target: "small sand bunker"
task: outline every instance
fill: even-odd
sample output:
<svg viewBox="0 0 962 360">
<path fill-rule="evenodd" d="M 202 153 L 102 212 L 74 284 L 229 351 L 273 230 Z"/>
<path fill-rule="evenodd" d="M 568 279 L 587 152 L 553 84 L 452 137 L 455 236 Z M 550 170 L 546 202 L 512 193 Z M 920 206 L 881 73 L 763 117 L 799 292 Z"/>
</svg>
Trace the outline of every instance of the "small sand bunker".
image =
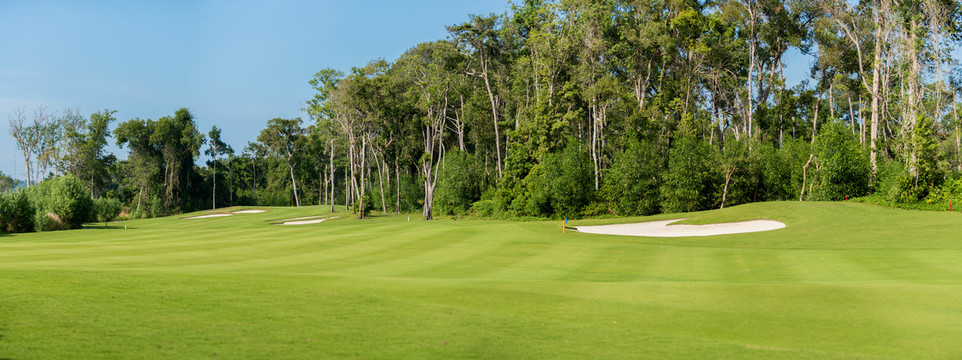
<svg viewBox="0 0 962 360">
<path fill-rule="evenodd" d="M 304 225 L 321 223 L 321 222 L 332 219 L 337 218 L 337 217 L 322 218 L 312 217 L 305 217 L 307 218 L 302 218 L 288 219 L 282 223 L 276 225 Z M 300 219 L 313 219 L 311 220 L 298 220 Z"/>
<path fill-rule="evenodd" d="M 646 222 L 642 223 L 589 226 L 578 226 L 576 230 L 584 233 L 655 237 L 690 237 L 745 233 L 767 231 L 785 228 L 785 224 L 779 221 L 767 220 L 760 220 L 702 225 L 690 225 L 686 224 L 668 225 L 685 219 L 670 220 Z"/>
<path fill-rule="evenodd" d="M 232 216 L 232 214 L 212 214 L 208 215 L 204 215 L 191 217 L 184 218 L 187 219 L 197 219 L 212 218 L 221 217 Z"/>
<path fill-rule="evenodd" d="M 246 214 L 263 213 L 266 211 L 264 210 L 241 210 L 239 211 L 233 211 L 232 214 Z"/>
</svg>

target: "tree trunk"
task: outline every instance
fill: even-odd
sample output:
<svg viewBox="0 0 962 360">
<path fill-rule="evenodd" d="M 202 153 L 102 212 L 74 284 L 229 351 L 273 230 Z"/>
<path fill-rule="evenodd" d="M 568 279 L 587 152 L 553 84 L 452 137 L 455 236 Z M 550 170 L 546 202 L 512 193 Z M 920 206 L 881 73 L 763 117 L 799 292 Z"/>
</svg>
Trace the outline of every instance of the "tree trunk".
<svg viewBox="0 0 962 360">
<path fill-rule="evenodd" d="M 332 138 L 330 141 L 330 153 L 329 157 L 330 175 L 330 191 L 329 195 L 331 210 L 332 213 L 335 212 L 335 202 L 334 198 L 335 194 L 335 189 L 336 169 L 334 165 L 334 156 L 335 148 L 334 141 Z"/>
<path fill-rule="evenodd" d="M 858 106 L 859 104 L 857 114 L 858 114 L 859 134 L 860 144 L 864 144 L 866 139 L 865 137 L 866 133 L 866 125 L 863 111 L 864 109 L 864 101 L 861 95 L 859 95 Z"/>
<path fill-rule="evenodd" d="M 830 117 L 833 122 L 836 118 L 837 120 L 835 113 L 834 90 L 834 78 L 833 78 L 830 83 L 829 88 L 829 97 L 830 113 Z"/>
<path fill-rule="evenodd" d="M 378 179 L 380 191 L 380 198 L 382 206 L 382 213 L 387 214 L 385 196 L 383 181 L 384 174 L 383 173 L 383 168 L 386 166 L 383 161 L 384 157 L 382 153 L 381 157 L 382 161 L 377 164 L 378 168 Z M 377 160 L 375 157 L 375 163 Z"/>
<path fill-rule="evenodd" d="M 32 172 L 31 165 L 30 157 L 31 156 L 27 155 L 29 150 L 23 150 L 24 152 L 24 157 L 27 180 L 26 178 L 27 187 L 30 187 L 32 185 L 31 170 Z"/>
<path fill-rule="evenodd" d="M 395 210 L 395 214 L 400 214 L 401 187 L 400 176 L 399 160 L 399 156 L 395 156 L 395 175 L 396 197 Z"/>
<path fill-rule="evenodd" d="M 801 192 L 799 197 L 799 201 L 803 201 L 804 194 L 805 192 L 805 186 L 807 179 L 807 171 L 810 166 L 815 159 L 816 158 L 814 154 L 810 154 L 810 157 L 806 164 L 803 167 L 803 182 L 801 188 Z"/>
<path fill-rule="evenodd" d="M 958 159 L 958 171 L 962 171 L 962 127 L 959 126 L 959 103 L 956 97 L 954 90 L 952 93 L 952 116 L 955 121 L 955 154 Z"/>
<path fill-rule="evenodd" d="M 816 99 L 816 100 L 813 119 L 813 127 L 811 143 L 813 143 L 814 144 L 817 132 L 817 124 L 819 113 L 819 107 L 822 93 L 819 93 Z"/>
<path fill-rule="evenodd" d="M 921 98 L 921 93 L 919 73 L 921 71 L 920 56 L 917 46 L 916 47 L 917 37 L 916 30 L 918 26 L 917 21 L 914 17 L 910 20 L 909 36 L 907 42 L 908 51 L 907 52 L 910 68 L 907 75 L 907 92 L 908 100 L 906 104 L 904 120 L 903 135 L 907 144 L 909 144 L 909 171 L 916 180 L 919 178 L 918 159 L 918 152 L 914 145 L 913 136 L 917 125 L 918 103 Z"/>
<path fill-rule="evenodd" d="M 254 194 L 255 194 L 255 199 L 254 203 L 257 204 L 259 199 L 258 192 L 258 188 L 256 172 L 256 163 L 254 158 L 251 159 L 252 167 L 252 174 L 253 174 L 252 178 Z"/>
<path fill-rule="evenodd" d="M 230 205 L 235 205 L 233 195 L 234 190 L 233 183 L 234 178 L 233 173 L 233 165 L 237 158 L 231 157 L 228 168 L 229 174 L 228 182 L 229 190 L 229 197 Z"/>
<path fill-rule="evenodd" d="M 596 192 L 599 186 L 599 175 L 598 145 L 598 111 L 597 98 L 593 99 L 594 104 L 590 108 L 592 124 L 590 137 L 591 139 L 591 155 L 593 163 L 594 175 L 594 182 Z"/>
<path fill-rule="evenodd" d="M 360 187 L 358 197 L 358 205 L 357 209 L 359 219 L 364 219 L 364 212 L 365 206 L 364 202 L 365 188 L 364 184 L 365 182 L 365 171 L 366 163 L 365 165 L 366 156 L 367 138 L 366 134 L 362 134 L 362 141 L 360 165 L 360 173 L 361 177 L 360 182 Z"/>
<path fill-rule="evenodd" d="M 748 82 L 747 107 L 746 106 L 747 124 L 748 128 L 746 132 L 751 140 L 754 132 L 753 129 L 753 101 L 754 91 L 752 78 L 754 74 L 756 65 L 757 45 L 755 38 L 755 25 L 757 13 L 757 9 L 753 7 L 754 2 L 750 1 L 745 6 L 747 11 L 749 12 L 749 19 L 748 23 L 749 31 L 749 37 L 748 41 L 749 45 L 749 70 L 747 82 Z"/>
<path fill-rule="evenodd" d="M 857 139 L 857 127 L 854 109 L 850 93 L 847 98 L 848 99 L 849 111 L 850 120 L 852 135 L 856 137 Z"/>
<path fill-rule="evenodd" d="M 216 183 L 216 159 L 212 159 L 213 181 L 212 202 L 212 208 L 216 210 Z"/>
<path fill-rule="evenodd" d="M 460 113 L 456 111 L 455 113 L 456 119 L 455 123 L 458 139 L 459 149 L 463 152 L 467 151 L 464 142 L 464 124 L 460 118 L 460 114 L 464 112 L 464 99 L 463 94 L 459 94 L 460 100 Z"/>
<path fill-rule="evenodd" d="M 492 108 L 494 128 L 495 132 L 498 178 L 503 177 L 502 170 L 502 163 L 500 139 L 499 127 L 498 123 L 499 121 L 497 107 L 495 99 L 489 80 L 487 65 L 486 59 L 482 59 L 482 74 Z"/>
<path fill-rule="evenodd" d="M 295 202 L 295 206 L 299 207 L 301 206 L 297 188 L 297 186 L 293 171 L 294 166 L 290 162 L 288 162 L 292 183 L 293 191 Z"/>
<path fill-rule="evenodd" d="M 874 183 L 878 168 L 877 163 L 877 141 L 879 133 L 880 109 L 880 86 L 882 67 L 883 67 L 881 54 L 883 44 L 882 23 L 881 19 L 882 13 L 876 17 L 875 44 L 875 48 L 873 68 L 873 80 L 871 88 L 871 92 L 872 98 L 871 103 L 870 148 L 871 182 Z"/>
<path fill-rule="evenodd" d="M 727 193 L 729 186 L 730 181 L 732 177 L 736 170 L 734 167 L 733 168 L 727 169 L 725 175 L 725 180 L 723 192 L 720 209 L 724 208 L 727 197 Z"/>
</svg>

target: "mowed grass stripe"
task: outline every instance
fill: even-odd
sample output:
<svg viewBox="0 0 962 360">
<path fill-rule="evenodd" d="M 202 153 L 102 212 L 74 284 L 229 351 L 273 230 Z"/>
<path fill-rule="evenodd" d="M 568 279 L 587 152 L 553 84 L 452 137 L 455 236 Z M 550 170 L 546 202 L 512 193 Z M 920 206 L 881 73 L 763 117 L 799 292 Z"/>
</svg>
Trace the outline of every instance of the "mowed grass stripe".
<svg viewBox="0 0 962 360">
<path fill-rule="evenodd" d="M 580 252 L 581 262 L 572 267 L 566 276 L 557 280 L 592 282 L 620 282 L 635 281 L 642 278 L 646 268 L 652 265 L 652 258 L 657 251 L 652 246 L 628 244 L 607 244 L 602 242 L 592 244 L 590 253 L 580 248 L 573 251 Z"/>
<path fill-rule="evenodd" d="M 888 209 L 861 204 L 784 202 L 747 205 L 688 215 L 693 223 L 771 218 L 787 222 L 789 228 L 770 232 L 716 237 L 663 239 L 560 233 L 560 222 L 454 221 L 418 221 L 416 215 L 376 216 L 362 222 L 340 211 L 343 217 L 313 225 L 283 227 L 269 224 L 277 219 L 326 214 L 325 208 L 267 208 L 268 213 L 195 220 L 172 218 L 127 222 L 128 230 L 106 229 L 0 236 L 0 358 L 346 358 L 652 358 L 755 358 L 780 359 L 961 358 L 962 328 L 962 253 L 960 216 Z"/>
</svg>

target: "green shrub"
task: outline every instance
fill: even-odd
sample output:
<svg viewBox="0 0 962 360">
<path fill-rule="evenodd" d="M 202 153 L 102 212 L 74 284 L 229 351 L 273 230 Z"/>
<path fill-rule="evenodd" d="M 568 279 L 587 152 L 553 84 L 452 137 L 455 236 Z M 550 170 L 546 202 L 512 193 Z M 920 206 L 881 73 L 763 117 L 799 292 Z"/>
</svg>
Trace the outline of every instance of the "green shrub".
<svg viewBox="0 0 962 360">
<path fill-rule="evenodd" d="M 660 199 L 659 184 L 662 166 L 661 157 L 657 148 L 646 142 L 632 140 L 623 152 L 615 154 L 612 166 L 607 172 L 602 189 L 602 196 L 608 204 L 617 214 L 627 216 L 656 214 L 659 209 Z"/>
<path fill-rule="evenodd" d="M 712 208 L 716 202 L 717 187 L 723 180 L 712 161 L 715 157 L 711 146 L 704 140 L 692 137 L 685 137 L 675 141 L 669 152 L 668 168 L 663 177 L 664 181 L 661 186 L 662 204 L 664 211 L 669 213 L 698 211 Z"/>
<path fill-rule="evenodd" d="M 761 193 L 761 198 L 768 201 L 781 201 L 790 200 L 794 197 L 796 201 L 798 194 L 795 190 L 793 182 L 792 169 L 793 163 L 790 149 L 789 148 L 791 141 L 789 138 L 789 142 L 784 144 L 782 148 L 776 149 L 774 145 L 770 144 L 766 144 L 762 145 L 759 151 L 761 160 L 761 181 L 762 185 L 760 189 Z"/>
<path fill-rule="evenodd" d="M 459 150 L 449 151 L 445 156 L 444 163 L 440 171 L 437 188 L 434 199 L 437 215 L 461 215 L 467 213 L 474 203 L 480 199 L 481 193 L 482 170 L 480 164 L 473 155 Z"/>
<path fill-rule="evenodd" d="M 868 194 L 869 186 L 870 168 L 867 153 L 852 134 L 841 125 L 835 122 L 829 122 L 816 137 L 814 148 L 818 164 L 814 179 L 815 183 L 812 196 L 815 200 L 841 200 L 845 198 L 860 197 Z M 810 167 L 809 171 L 810 177 L 813 172 Z"/>
<path fill-rule="evenodd" d="M 111 198 L 99 198 L 94 201 L 94 213 L 96 217 L 96 221 L 106 223 L 111 221 L 119 215 L 122 209 L 122 206 L 119 200 Z"/>
<path fill-rule="evenodd" d="M 25 232 L 31 232 L 35 230 L 34 215 L 36 211 L 25 190 L 21 190 L 0 194 L 0 232 L 20 233 Z"/>
<path fill-rule="evenodd" d="M 160 196 L 153 196 L 151 199 L 148 217 L 156 217 L 165 215 L 165 209 L 164 205 L 163 200 Z"/>
<path fill-rule="evenodd" d="M 906 174 L 906 169 L 902 163 L 895 161 L 880 161 L 878 164 L 878 169 L 876 174 L 875 189 L 874 195 L 889 202 L 896 202 L 903 198 L 899 179 L 902 174 Z"/>
<path fill-rule="evenodd" d="M 575 141 L 570 141 L 563 151 L 559 153 L 548 154 L 542 163 L 534 166 L 529 174 L 528 192 L 530 196 L 525 207 L 526 214 L 530 216 L 549 216 L 559 218 L 577 218 L 592 199 L 593 193 L 593 171 L 589 154 Z"/>
<path fill-rule="evenodd" d="M 473 210 L 475 211 L 476 215 L 483 217 L 490 217 L 494 216 L 495 204 L 493 200 L 482 200 L 475 202 L 472 206 Z"/>
<path fill-rule="evenodd" d="M 764 199 L 763 181 L 761 155 L 761 143 L 748 141 L 744 139 L 729 138 L 725 140 L 720 153 L 716 151 L 717 161 L 717 171 L 721 182 L 718 186 L 719 195 L 724 197 L 724 206 L 732 206 Z M 729 174 L 727 193 L 725 191 L 725 174 Z"/>
<path fill-rule="evenodd" d="M 367 217 L 370 213 L 372 209 L 377 208 L 373 200 L 374 198 L 371 194 L 371 192 L 364 192 L 366 193 L 362 196 L 363 200 L 363 207 L 359 210 L 363 213 L 363 217 Z M 362 205 L 355 199 L 351 206 L 351 208 L 354 214 L 357 214 L 359 209 Z"/>
<path fill-rule="evenodd" d="M 93 204 L 88 191 L 80 180 L 72 175 L 67 175 L 44 181 L 38 185 L 38 194 L 42 214 L 38 214 L 37 220 L 44 223 L 42 229 L 51 228 L 42 218 L 54 214 L 54 222 L 62 224 L 63 228 L 72 229 L 81 228 L 84 222 L 92 218 L 93 210 Z M 52 228 L 57 228 L 60 226 L 53 226 Z"/>
</svg>

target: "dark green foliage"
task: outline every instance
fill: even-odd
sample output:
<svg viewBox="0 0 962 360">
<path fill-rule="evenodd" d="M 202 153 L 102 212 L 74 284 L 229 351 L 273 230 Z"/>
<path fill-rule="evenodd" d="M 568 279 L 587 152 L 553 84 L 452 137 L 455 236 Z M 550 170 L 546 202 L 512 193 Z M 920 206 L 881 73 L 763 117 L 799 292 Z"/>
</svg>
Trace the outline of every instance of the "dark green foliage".
<svg viewBox="0 0 962 360">
<path fill-rule="evenodd" d="M 38 220 L 42 223 L 37 226 L 42 230 L 49 230 L 61 227 L 69 229 L 77 229 L 82 227 L 83 223 L 90 219 L 93 212 L 93 202 L 89 196 L 89 192 L 80 180 L 70 174 L 47 180 L 38 185 L 36 192 L 36 202 L 39 203 Z M 42 218 L 51 218 L 54 222 L 47 222 Z"/>
<path fill-rule="evenodd" d="M 619 215 L 631 216 L 636 215 L 650 215 L 658 212 L 661 199 L 659 190 L 660 176 L 662 169 L 662 157 L 657 148 L 648 142 L 637 141 L 633 139 L 624 151 L 615 155 L 612 167 L 608 170 L 602 189 L 602 193 L 605 200 L 614 211 Z"/>
<path fill-rule="evenodd" d="M 894 168 L 894 175 L 886 178 L 891 179 L 884 183 L 889 192 L 877 192 L 872 195 L 857 199 L 857 201 L 906 209 L 938 211 L 962 211 L 962 179 L 948 179 L 937 188 L 931 191 L 923 200 L 913 200 L 918 195 L 911 191 L 912 178 L 905 173 L 901 164 L 893 161 L 887 166 Z"/>
<path fill-rule="evenodd" d="M 761 169 L 763 189 L 763 199 L 771 201 L 798 200 L 802 188 L 803 168 L 812 153 L 812 146 L 808 141 L 787 139 L 781 148 L 776 148 L 772 145 L 764 145 L 761 149 Z M 810 180 L 814 169 L 814 165 L 809 174 Z"/>
<path fill-rule="evenodd" d="M 194 198 L 202 180 L 197 173 L 194 163 L 198 156 L 200 147 L 204 140 L 204 135 L 198 131 L 192 114 L 184 107 L 175 112 L 173 117 L 165 116 L 156 121 L 150 120 L 134 119 L 121 123 L 113 132 L 119 146 L 130 148 L 130 153 L 127 160 L 119 164 L 122 192 L 134 197 L 124 199 L 132 207 L 139 207 L 151 216 L 157 216 L 191 210 L 199 204 Z"/>
<path fill-rule="evenodd" d="M 760 161 L 763 165 L 761 167 L 762 189 L 762 199 L 769 200 L 783 201 L 791 199 L 793 191 L 792 185 L 792 175 L 790 158 L 787 151 L 783 151 L 784 148 L 778 150 L 773 144 L 763 144 L 759 150 Z"/>
<path fill-rule="evenodd" d="M 816 137 L 814 148 L 816 156 L 817 168 L 813 165 L 809 170 L 809 176 L 816 174 L 812 198 L 819 200 L 840 200 L 868 195 L 869 186 L 870 167 L 867 153 L 847 129 L 835 122 L 828 122 Z"/>
<path fill-rule="evenodd" d="M 436 214 L 441 215 L 459 215 L 466 214 L 474 203 L 481 198 L 481 191 L 482 171 L 479 163 L 473 155 L 457 150 L 447 152 L 441 170 L 435 197 Z"/>
<path fill-rule="evenodd" d="M 7 191 L 13 189 L 17 182 L 11 177 L 4 174 L 0 171 L 0 194 Z"/>
<path fill-rule="evenodd" d="M 94 198 L 110 193 L 133 210 L 134 217 L 165 215 L 202 208 L 246 204 L 296 206 L 335 202 L 349 208 L 353 201 L 379 211 L 450 215 L 475 212 L 483 216 L 516 217 L 635 215 L 699 210 L 769 200 L 836 200 L 868 194 L 872 185 L 887 201 L 911 203 L 949 196 L 940 183 L 962 172 L 962 144 L 956 87 L 910 68 L 915 59 L 926 67 L 922 72 L 937 72 L 954 59 L 929 60 L 925 54 L 946 54 L 948 44 L 931 42 L 956 33 L 926 14 L 944 10 L 950 20 L 958 17 L 957 7 L 942 0 L 920 8 L 918 3 L 886 10 L 867 2 L 858 7 L 830 6 L 833 11 L 779 2 L 521 1 L 503 15 L 471 16 L 465 23 L 449 27 L 449 39 L 415 44 L 397 60 L 379 59 L 346 72 L 325 68 L 307 82 L 316 93 L 306 103 L 307 120 L 273 118 L 239 157 L 234 155 L 216 126 L 208 133 L 210 162 L 200 171 L 196 162 L 205 135 L 198 131 L 194 116 L 185 107 L 156 121 L 133 119 L 120 123 L 113 133 L 118 145 L 130 151 L 123 161 L 103 152 L 116 111 L 105 110 L 86 119 L 71 112 L 46 124 L 40 110 L 32 126 L 23 112 L 11 114 L 11 132 L 23 152 L 28 181 L 51 170 L 76 176 Z M 918 14 L 915 31 L 897 20 L 887 35 L 933 33 L 917 37 L 917 52 L 885 51 L 901 61 L 876 62 L 870 45 L 882 29 L 861 21 L 879 14 L 898 17 L 901 12 Z M 810 80 L 788 88 L 780 60 L 789 52 L 811 53 L 817 49 Z M 37 210 L 30 213 L 43 230 L 57 228 L 60 215 L 47 216 L 46 188 L 28 191 Z M 893 158 L 905 166 L 881 166 L 876 183 L 869 168 L 867 137 L 873 121 L 881 136 L 872 148 L 872 167 Z M 12 179 L 0 174 L 0 192 L 12 187 Z M 890 82 L 870 80 L 872 74 L 891 74 Z M 482 197 L 481 189 L 496 189 L 496 196 Z"/>
<path fill-rule="evenodd" d="M 370 192 L 366 192 L 362 197 L 363 201 L 363 208 L 358 201 L 354 201 L 351 206 L 353 213 L 358 214 L 359 209 L 362 216 L 359 218 L 367 218 L 373 208 L 374 210 L 378 205 L 374 204 L 373 197 Z"/>
<path fill-rule="evenodd" d="M 529 175 L 528 191 L 530 197 L 525 208 L 526 215 L 539 217 L 546 216 L 557 218 L 577 218 L 593 198 L 593 178 L 591 160 L 588 153 L 576 141 L 570 141 L 563 152 L 548 154 L 542 163 L 535 166 Z"/>
<path fill-rule="evenodd" d="M 409 175 L 402 175 L 400 178 L 400 188 L 401 192 L 400 201 L 400 212 L 416 212 L 421 210 L 423 205 L 424 190 L 423 183 L 418 181 L 417 177 Z M 397 205 L 397 199 L 396 194 L 397 188 L 392 187 L 392 191 L 395 195 L 391 203 Z"/>
<path fill-rule="evenodd" d="M 938 165 L 938 144 L 935 140 L 932 128 L 934 123 L 929 117 L 920 115 L 917 119 L 912 136 L 911 146 L 915 151 L 916 156 L 914 166 L 916 167 L 912 181 L 912 185 L 913 191 L 919 199 L 926 197 L 930 192 L 936 190 L 944 177 Z M 907 163 L 912 162 L 909 158 Z"/>
<path fill-rule="evenodd" d="M 112 198 L 98 198 L 93 201 L 94 214 L 96 218 L 96 221 L 106 223 L 111 221 L 119 215 L 122 210 L 122 205 L 119 200 Z"/>
<path fill-rule="evenodd" d="M 888 202 L 904 201 L 905 199 L 902 194 L 903 190 L 899 183 L 904 181 L 900 181 L 900 177 L 905 177 L 906 171 L 904 164 L 896 161 L 883 161 L 878 164 L 878 170 L 876 176 L 876 182 L 874 192 L 874 196 Z"/>
<path fill-rule="evenodd" d="M 20 233 L 25 232 L 32 232 L 35 228 L 34 220 L 35 208 L 31 202 L 28 194 L 25 189 L 21 189 L 20 191 L 8 192 L 0 194 L 0 232 Z"/>
<path fill-rule="evenodd" d="M 494 216 L 495 208 L 495 202 L 492 200 L 481 200 L 474 203 L 472 207 L 477 215 L 483 217 L 489 217 Z"/>
<path fill-rule="evenodd" d="M 718 186 L 723 180 L 713 163 L 714 157 L 713 150 L 707 141 L 692 137 L 684 137 L 675 141 L 669 152 L 668 168 L 663 175 L 663 182 L 661 188 L 663 210 L 668 213 L 687 212 L 709 209 L 715 206 Z"/>
<path fill-rule="evenodd" d="M 962 178 L 958 178 L 945 181 L 940 187 L 932 191 L 925 200 L 929 204 L 936 206 L 938 210 L 943 210 L 947 209 L 951 206 L 952 210 L 957 211 L 962 210 Z"/>
<path fill-rule="evenodd" d="M 508 155 L 505 160 L 504 176 L 498 183 L 495 203 L 497 212 L 506 216 L 523 216 L 528 212 L 526 208 L 532 195 L 529 189 L 529 184 L 537 175 L 531 176 L 536 171 L 535 166 L 538 162 L 533 151 L 525 144 L 518 144 Z"/>
<path fill-rule="evenodd" d="M 719 170 L 722 182 L 719 186 L 724 198 L 724 206 L 731 206 L 756 201 L 764 196 L 762 186 L 764 177 L 762 173 L 761 143 L 749 141 L 743 139 L 726 139 L 716 161 L 720 166 Z M 727 177 L 727 192 L 724 190 Z"/>
</svg>

